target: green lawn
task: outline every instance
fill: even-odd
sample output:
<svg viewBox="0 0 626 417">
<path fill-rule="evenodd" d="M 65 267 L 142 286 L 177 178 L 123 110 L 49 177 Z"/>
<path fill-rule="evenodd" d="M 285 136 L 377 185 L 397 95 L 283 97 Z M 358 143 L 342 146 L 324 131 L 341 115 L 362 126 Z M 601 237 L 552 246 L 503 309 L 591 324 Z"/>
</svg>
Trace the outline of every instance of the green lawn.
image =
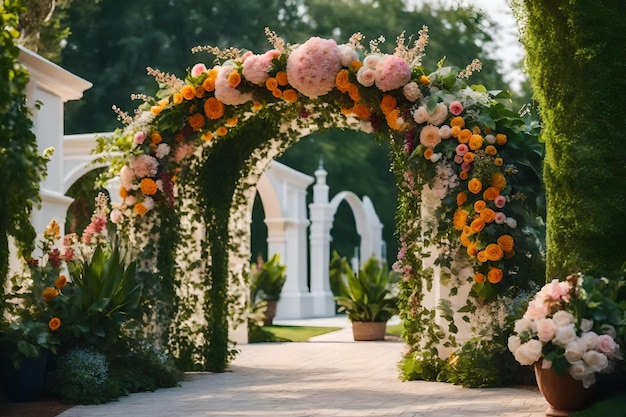
<svg viewBox="0 0 626 417">
<path fill-rule="evenodd" d="M 340 327 L 321 327 L 299 326 L 283 326 L 275 325 L 273 326 L 266 326 L 262 328 L 270 332 L 278 339 L 282 341 L 299 342 L 306 342 L 312 337 L 335 331 L 340 330 Z"/>
<path fill-rule="evenodd" d="M 402 324 L 397 324 L 395 325 L 388 325 L 386 328 L 386 334 L 394 336 L 401 337 L 402 332 L 403 328 Z"/>
</svg>

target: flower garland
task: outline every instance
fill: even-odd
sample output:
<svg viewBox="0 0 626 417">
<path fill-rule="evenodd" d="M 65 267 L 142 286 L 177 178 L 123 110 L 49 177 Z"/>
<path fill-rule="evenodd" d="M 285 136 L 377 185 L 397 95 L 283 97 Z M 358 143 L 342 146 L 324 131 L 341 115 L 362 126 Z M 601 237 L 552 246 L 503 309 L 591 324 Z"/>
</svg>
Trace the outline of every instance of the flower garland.
<svg viewBox="0 0 626 417">
<path fill-rule="evenodd" d="M 442 66 L 432 73 L 420 65 L 428 39 L 428 29 L 423 27 L 413 45 L 406 46 L 404 34 L 399 36 L 394 54 L 382 54 L 376 42 L 370 42 L 369 52 L 361 45 L 362 35 L 357 33 L 345 44 L 338 44 L 333 40 L 314 37 L 299 45 L 287 45 L 273 31 L 265 31 L 274 48 L 261 54 L 209 47 L 194 48 L 194 52 L 209 51 L 217 57 L 218 64 L 210 68 L 201 62 L 189 70 L 184 80 L 149 68 L 161 87 L 155 97 L 137 96 L 145 101 L 134 118 L 118 110 L 118 114 L 127 126 L 110 138 L 102 138 L 96 152 L 119 152 L 111 165 L 111 175 L 120 174 L 122 203 L 111 211 L 111 220 L 118 224 L 138 222 L 152 210 L 170 210 L 178 207 L 177 200 L 185 184 L 179 183 L 179 174 L 208 147 L 237 137 L 238 128 L 248 120 L 268 113 L 281 114 L 283 123 L 302 129 L 326 128 L 340 124 L 375 134 L 378 139 L 401 144 L 403 149 L 395 155 L 407 169 L 401 175 L 412 184 L 408 192 L 420 203 L 425 186 L 429 187 L 440 203 L 435 214 L 438 232 L 433 235 L 450 263 L 460 247 L 465 251 L 473 268 L 476 293 L 487 299 L 494 292 L 492 285 L 512 285 L 512 262 L 523 234 L 518 228 L 523 220 L 516 213 L 515 202 L 525 199 L 512 185 L 517 169 L 505 155 L 507 142 L 525 137 L 523 120 L 499 102 L 506 94 L 493 95 L 481 86 L 469 86 L 465 81 L 481 64 L 475 60 L 463 70 Z M 398 260 L 396 269 L 403 272 L 407 281 L 420 275 L 410 256 Z M 399 227 L 400 234 L 410 236 L 410 227 Z M 413 207 L 407 216 L 421 217 Z"/>
</svg>

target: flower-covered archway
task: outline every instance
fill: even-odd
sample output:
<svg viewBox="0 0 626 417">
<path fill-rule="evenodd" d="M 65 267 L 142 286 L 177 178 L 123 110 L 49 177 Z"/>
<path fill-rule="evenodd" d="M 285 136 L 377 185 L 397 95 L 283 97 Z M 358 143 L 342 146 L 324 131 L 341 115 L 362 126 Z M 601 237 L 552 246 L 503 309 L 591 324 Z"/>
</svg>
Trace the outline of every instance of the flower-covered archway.
<svg viewBox="0 0 626 417">
<path fill-rule="evenodd" d="M 438 312 L 422 303 L 425 292 L 432 286 L 432 267 L 425 267 L 422 260 L 434 253 L 434 267 L 448 279 L 451 296 L 465 282 L 474 283 L 463 312 L 471 312 L 477 305 L 513 288 L 523 288 L 529 280 L 519 271 L 535 254 L 525 228 L 528 181 L 534 174 L 520 155 L 527 155 L 534 142 L 523 119 L 502 104 L 508 96 L 465 82 L 481 65 L 476 60 L 462 70 L 442 65 L 432 71 L 420 66 L 429 35 L 425 26 L 414 41 L 400 34 L 394 54 L 382 54 L 377 40 L 364 47 L 361 34 L 354 34 L 346 44 L 315 37 L 300 45 L 288 45 L 269 29 L 265 32 L 274 48 L 262 54 L 210 47 L 196 47 L 194 51 L 214 54 L 216 65 L 196 64 L 183 79 L 149 68 L 160 87 L 155 97 L 138 95 L 144 102 L 133 117 L 117 111 L 126 126 L 110 138 L 100 138 L 97 151 L 111 155 L 111 175 L 120 175 L 122 203 L 110 213 L 120 232 L 137 242 L 151 302 L 146 311 L 161 323 L 161 339 L 177 353 L 184 367 L 223 371 L 234 353 L 228 340 L 228 327 L 244 317 L 245 283 L 249 246 L 245 207 L 265 166 L 305 134 L 334 127 L 362 130 L 391 145 L 390 162 L 398 184 L 397 234 L 402 245 L 394 269 L 401 273 L 401 314 L 405 324 L 405 338 L 412 351 L 436 351 L 437 344 L 454 344 L 454 314 L 442 314 L 450 322 L 445 330 L 432 319 Z M 204 238 L 201 248 L 193 248 L 190 236 L 200 230 Z M 467 276 L 452 276 L 466 265 L 473 272 Z M 201 277 L 196 281 L 189 280 L 193 270 Z"/>
</svg>

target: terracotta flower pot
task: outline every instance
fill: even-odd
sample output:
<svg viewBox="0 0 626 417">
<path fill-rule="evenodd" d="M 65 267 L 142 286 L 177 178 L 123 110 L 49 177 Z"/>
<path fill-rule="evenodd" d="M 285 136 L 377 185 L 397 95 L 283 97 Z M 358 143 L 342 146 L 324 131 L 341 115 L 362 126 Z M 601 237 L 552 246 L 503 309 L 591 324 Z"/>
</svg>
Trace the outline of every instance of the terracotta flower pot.
<svg viewBox="0 0 626 417">
<path fill-rule="evenodd" d="M 365 341 L 384 340 L 385 335 L 386 331 L 386 322 L 374 322 L 352 321 L 352 325 L 353 335 L 355 341 Z"/>
<path fill-rule="evenodd" d="M 580 410 L 586 407 L 591 403 L 594 392 L 594 386 L 585 389 L 582 382 L 573 378 L 568 372 L 563 375 L 559 375 L 552 369 L 541 369 L 541 362 L 537 362 L 534 366 L 537 383 L 540 391 L 550 406 L 546 412 L 546 416 L 565 417 L 576 411 Z"/>
</svg>

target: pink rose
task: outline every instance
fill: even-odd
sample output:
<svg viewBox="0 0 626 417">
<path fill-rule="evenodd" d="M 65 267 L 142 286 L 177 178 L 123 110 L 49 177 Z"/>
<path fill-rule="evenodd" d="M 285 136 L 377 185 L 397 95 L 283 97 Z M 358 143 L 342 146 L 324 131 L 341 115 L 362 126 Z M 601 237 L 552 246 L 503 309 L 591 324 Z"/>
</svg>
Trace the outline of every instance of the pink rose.
<svg viewBox="0 0 626 417">
<path fill-rule="evenodd" d="M 135 133 L 134 138 L 134 142 L 137 144 L 143 144 L 145 140 L 146 136 L 145 132 L 141 131 L 139 131 Z"/>
<path fill-rule="evenodd" d="M 362 66 L 357 72 L 357 82 L 358 82 L 365 87 L 369 87 L 374 85 L 376 76 L 374 70 L 368 67 Z"/>
<path fill-rule="evenodd" d="M 458 101 L 453 101 L 449 106 L 449 111 L 455 116 L 457 116 L 461 114 L 462 113 L 464 108 L 462 104 Z"/>
<path fill-rule="evenodd" d="M 462 164 L 463 162 L 463 157 L 460 155 L 455 155 L 454 160 L 455 163 L 458 164 Z"/>
<path fill-rule="evenodd" d="M 439 129 L 439 134 L 442 139 L 447 139 L 451 137 L 452 133 L 450 126 L 446 125 L 442 125 Z"/>
<path fill-rule="evenodd" d="M 498 224 L 504 224 L 506 221 L 506 216 L 505 214 L 501 212 L 497 212 L 495 218 L 495 223 Z"/>
<path fill-rule="evenodd" d="M 562 282 L 558 280 L 554 279 L 549 283 L 544 286 L 542 290 L 549 298 L 555 301 L 559 301 L 564 300 L 568 296 L 570 288 L 566 281 Z"/>
<path fill-rule="evenodd" d="M 470 163 L 466 162 L 463 162 L 461 165 L 461 169 L 464 171 L 469 172 L 471 168 L 471 167 Z"/>
<path fill-rule="evenodd" d="M 538 320 L 543 319 L 547 316 L 549 312 L 549 308 L 547 304 L 544 300 L 534 299 L 529 304 L 526 312 L 523 317 L 533 320 Z"/>
<path fill-rule="evenodd" d="M 499 195 L 494 199 L 494 203 L 497 208 L 502 208 L 505 206 L 506 202 L 506 197 L 502 196 L 503 195 Z"/>
<path fill-rule="evenodd" d="M 205 65 L 201 63 L 198 63 L 193 66 L 191 70 L 191 75 L 192 77 L 196 77 L 207 71 L 207 69 Z"/>
<path fill-rule="evenodd" d="M 535 321 L 536 330 L 539 340 L 545 343 L 551 341 L 555 334 L 555 327 L 553 323 L 552 319 L 547 318 L 545 319 L 540 319 Z"/>
<path fill-rule="evenodd" d="M 468 146 L 465 144 L 458 144 L 456 148 L 456 154 L 460 156 L 462 156 L 466 154 L 469 150 Z"/>
<path fill-rule="evenodd" d="M 597 337 L 595 349 L 603 353 L 608 356 L 613 356 L 618 347 L 618 346 L 611 336 L 604 334 Z"/>
</svg>

